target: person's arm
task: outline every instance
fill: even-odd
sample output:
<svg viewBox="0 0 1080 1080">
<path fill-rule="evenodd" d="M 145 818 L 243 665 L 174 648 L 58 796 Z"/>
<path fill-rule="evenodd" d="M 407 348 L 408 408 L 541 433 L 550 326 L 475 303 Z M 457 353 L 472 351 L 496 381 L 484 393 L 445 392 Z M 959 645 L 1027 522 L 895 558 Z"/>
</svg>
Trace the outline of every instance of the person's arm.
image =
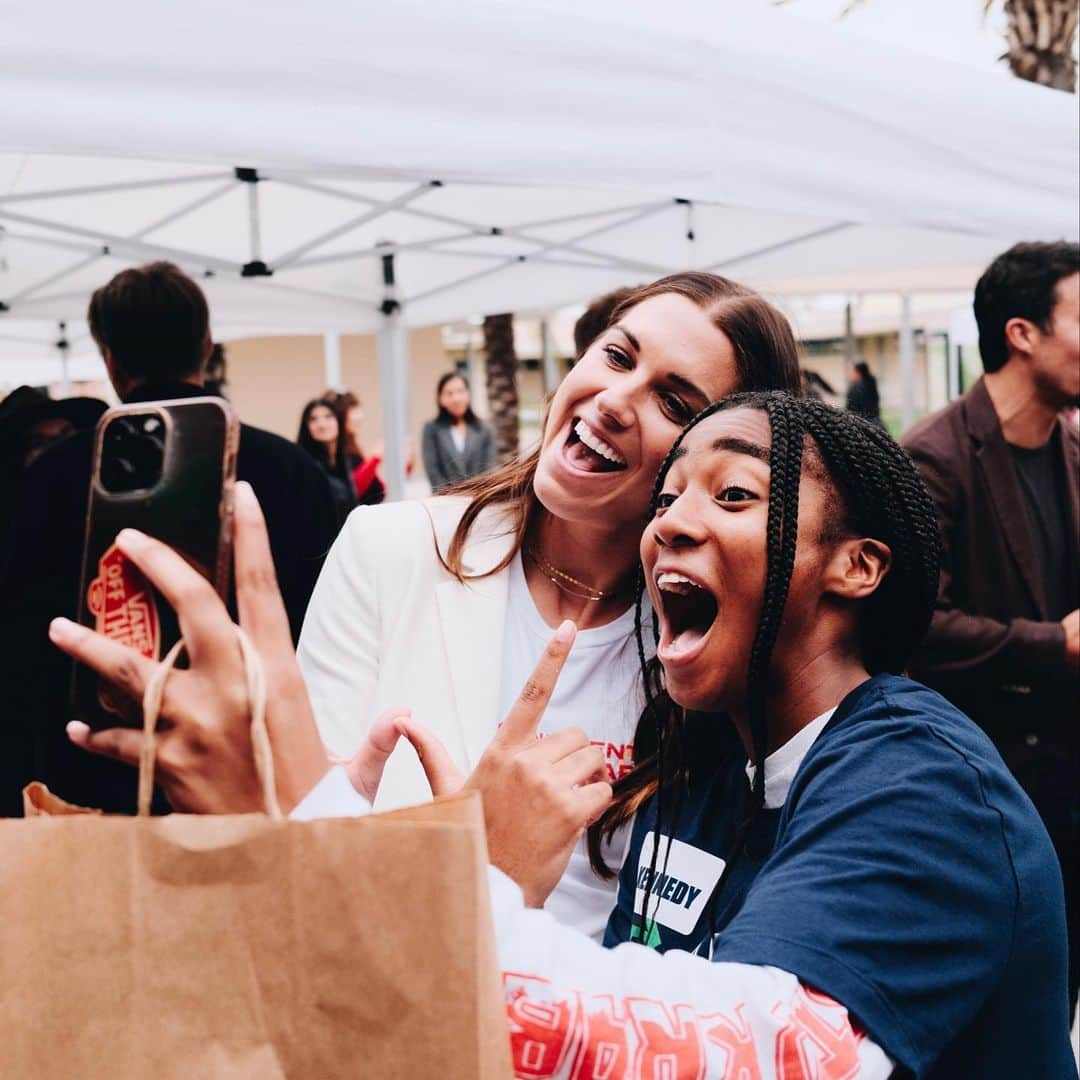
<svg viewBox="0 0 1080 1080">
<path fill-rule="evenodd" d="M 369 711 L 379 670 L 379 622 L 375 578 L 375 557 L 368 539 L 386 520 L 376 507 L 360 507 L 350 515 L 329 552 L 311 598 L 296 654 L 322 738 L 331 753 L 343 757 L 351 756 L 359 745 L 372 718 Z"/>
<path fill-rule="evenodd" d="M 432 491 L 436 492 L 450 482 L 443 469 L 437 442 L 437 430 L 434 422 L 430 421 L 423 427 L 421 451 L 423 463 Z"/>
<path fill-rule="evenodd" d="M 931 625 L 911 664 L 914 671 L 949 677 L 961 677 L 966 682 L 998 683 L 1008 680 L 1027 682 L 1040 675 L 1063 676 L 1067 669 L 1066 630 L 1062 623 L 1016 618 L 1004 621 L 964 611 L 955 601 L 952 588 L 956 535 L 961 514 L 960 491 L 952 472 L 952 465 L 916 443 L 906 446 L 926 484 L 937 511 L 942 545 L 942 556 L 939 592 Z"/>
<path fill-rule="evenodd" d="M 376 480 L 381 462 L 381 457 L 373 454 L 356 467 L 353 473 L 353 480 L 358 501 L 363 502 L 372 484 Z"/>
</svg>

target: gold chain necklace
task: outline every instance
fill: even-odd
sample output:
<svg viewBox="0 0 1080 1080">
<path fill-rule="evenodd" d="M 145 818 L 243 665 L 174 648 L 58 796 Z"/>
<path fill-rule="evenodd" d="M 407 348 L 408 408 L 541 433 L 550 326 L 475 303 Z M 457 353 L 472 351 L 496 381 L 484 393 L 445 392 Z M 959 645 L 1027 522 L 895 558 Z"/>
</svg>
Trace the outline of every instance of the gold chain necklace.
<svg viewBox="0 0 1080 1080">
<path fill-rule="evenodd" d="M 526 553 L 540 570 L 558 588 L 570 595 L 592 601 L 599 601 L 613 597 L 619 589 L 605 590 L 599 590 L 550 565 L 534 549 L 529 549 Z"/>
</svg>

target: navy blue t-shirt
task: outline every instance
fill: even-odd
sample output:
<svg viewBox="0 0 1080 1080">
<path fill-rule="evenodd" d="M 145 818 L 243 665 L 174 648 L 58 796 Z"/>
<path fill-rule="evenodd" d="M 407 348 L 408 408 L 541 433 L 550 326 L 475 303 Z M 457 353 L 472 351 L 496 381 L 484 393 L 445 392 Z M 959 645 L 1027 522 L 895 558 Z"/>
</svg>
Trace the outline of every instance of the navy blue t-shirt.
<svg viewBox="0 0 1080 1080">
<path fill-rule="evenodd" d="M 1040 818 L 983 732 L 937 693 L 905 678 L 879 674 L 846 696 L 802 761 L 782 808 L 762 813 L 714 906 L 712 960 L 776 966 L 840 1002 L 886 1053 L 918 1077 L 1061 1078 L 1077 1076 L 1068 1033 L 1064 899 L 1058 862 Z M 613 945 L 639 936 L 634 915 L 649 885 L 646 944 L 709 954 L 706 907 L 743 815 L 748 789 L 742 760 L 731 760 L 710 776 L 690 779 L 669 845 L 665 829 L 650 879 L 656 800 L 637 816 L 604 944 Z"/>
</svg>

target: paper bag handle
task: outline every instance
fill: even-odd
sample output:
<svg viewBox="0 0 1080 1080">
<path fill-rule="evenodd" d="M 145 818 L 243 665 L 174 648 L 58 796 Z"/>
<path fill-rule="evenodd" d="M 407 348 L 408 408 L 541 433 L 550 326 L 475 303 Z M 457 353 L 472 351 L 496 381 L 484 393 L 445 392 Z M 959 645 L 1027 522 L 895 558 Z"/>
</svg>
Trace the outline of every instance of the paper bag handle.
<svg viewBox="0 0 1080 1080">
<path fill-rule="evenodd" d="M 241 628 L 234 626 L 241 650 L 251 711 L 251 739 L 255 764 L 262 789 L 265 811 L 271 818 L 280 819 L 282 815 L 276 792 L 273 757 L 266 721 L 267 687 L 262 661 Z M 152 798 L 156 748 L 155 731 L 161 708 L 165 683 L 184 648 L 184 642 L 180 639 L 161 662 L 146 686 L 143 698 L 143 739 L 140 753 L 137 816 L 148 816 Z"/>
</svg>

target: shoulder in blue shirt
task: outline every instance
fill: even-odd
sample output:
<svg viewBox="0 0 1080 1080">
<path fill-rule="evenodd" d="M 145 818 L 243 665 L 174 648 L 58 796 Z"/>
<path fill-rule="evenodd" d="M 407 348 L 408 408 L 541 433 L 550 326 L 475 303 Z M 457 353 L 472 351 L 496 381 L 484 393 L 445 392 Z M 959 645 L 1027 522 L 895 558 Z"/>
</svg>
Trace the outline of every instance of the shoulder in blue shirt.
<svg viewBox="0 0 1080 1080">
<path fill-rule="evenodd" d="M 638 814 L 605 944 L 629 940 L 647 894 L 646 941 L 657 947 L 711 952 L 713 960 L 777 966 L 842 1003 L 886 1053 L 918 1077 L 1059 1078 L 1077 1075 L 1068 1037 L 1064 900 L 1058 863 L 1041 820 L 984 733 L 940 695 L 906 678 L 882 674 L 867 681 L 847 696 L 804 758 L 782 809 L 763 812 L 711 912 L 707 906 L 743 811 L 747 787 L 740 760 L 729 762 L 712 775 L 693 782 L 683 796 L 670 843 L 664 835 L 652 864 L 655 802 Z"/>
</svg>

